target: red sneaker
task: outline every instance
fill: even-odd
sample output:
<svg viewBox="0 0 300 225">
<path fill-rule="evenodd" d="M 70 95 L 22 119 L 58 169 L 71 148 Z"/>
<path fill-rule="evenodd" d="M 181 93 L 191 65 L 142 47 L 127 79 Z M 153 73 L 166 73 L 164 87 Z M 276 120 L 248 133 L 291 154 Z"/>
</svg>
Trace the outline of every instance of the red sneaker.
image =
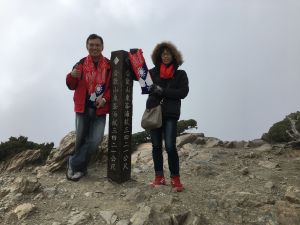
<svg viewBox="0 0 300 225">
<path fill-rule="evenodd" d="M 180 177 L 178 176 L 173 176 L 175 177 L 171 177 L 171 184 L 174 189 L 178 192 L 184 191 L 183 190 L 184 188 L 181 182 L 180 181 Z"/>
<path fill-rule="evenodd" d="M 164 176 L 155 176 L 154 182 L 153 180 L 152 183 L 150 184 L 153 188 L 154 187 L 161 185 L 166 185 L 165 178 Z"/>
</svg>

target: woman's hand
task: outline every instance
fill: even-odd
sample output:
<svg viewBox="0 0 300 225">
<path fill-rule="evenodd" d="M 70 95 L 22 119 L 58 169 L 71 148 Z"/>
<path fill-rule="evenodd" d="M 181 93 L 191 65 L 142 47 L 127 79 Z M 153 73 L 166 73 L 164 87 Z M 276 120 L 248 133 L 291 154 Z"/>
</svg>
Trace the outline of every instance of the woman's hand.
<svg viewBox="0 0 300 225">
<path fill-rule="evenodd" d="M 164 89 L 158 85 L 154 84 L 153 84 L 150 90 L 151 95 L 152 93 L 158 95 L 159 96 L 163 95 Z"/>
</svg>

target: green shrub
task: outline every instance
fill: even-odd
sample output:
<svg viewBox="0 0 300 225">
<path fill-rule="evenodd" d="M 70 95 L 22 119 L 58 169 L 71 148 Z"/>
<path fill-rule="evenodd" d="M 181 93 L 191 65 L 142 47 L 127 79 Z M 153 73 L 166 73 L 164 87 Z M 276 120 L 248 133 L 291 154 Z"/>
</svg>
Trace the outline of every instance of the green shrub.
<svg viewBox="0 0 300 225">
<path fill-rule="evenodd" d="M 273 126 L 269 129 L 268 133 L 263 134 L 262 139 L 268 142 L 274 143 L 278 143 L 289 142 L 293 140 L 293 139 L 287 132 L 287 131 L 291 132 L 292 130 L 290 119 L 294 120 L 295 122 L 295 127 L 299 133 L 300 131 L 300 113 L 298 110 L 297 112 L 291 113 L 287 116 L 283 120 L 272 125 Z"/>
<path fill-rule="evenodd" d="M 177 136 L 181 135 L 183 133 L 187 130 L 189 130 L 195 128 L 197 129 L 197 123 L 194 119 L 190 119 L 188 120 L 182 120 L 178 121 L 177 126 Z"/>
<path fill-rule="evenodd" d="M 300 112 L 298 111 L 294 113 L 290 113 L 288 116 L 294 120 L 299 120 L 300 118 Z"/>
<path fill-rule="evenodd" d="M 276 123 L 270 128 L 268 133 L 268 137 L 270 141 L 275 143 L 280 142 L 278 143 L 284 142 L 288 142 L 292 140 L 292 138 L 288 135 L 286 131 L 291 129 L 290 121 L 286 118 L 285 119 L 281 121 Z"/>
<path fill-rule="evenodd" d="M 147 131 L 144 131 L 140 132 L 132 134 L 132 148 L 135 149 L 137 145 L 151 141 L 150 140 L 150 133 Z"/>
</svg>

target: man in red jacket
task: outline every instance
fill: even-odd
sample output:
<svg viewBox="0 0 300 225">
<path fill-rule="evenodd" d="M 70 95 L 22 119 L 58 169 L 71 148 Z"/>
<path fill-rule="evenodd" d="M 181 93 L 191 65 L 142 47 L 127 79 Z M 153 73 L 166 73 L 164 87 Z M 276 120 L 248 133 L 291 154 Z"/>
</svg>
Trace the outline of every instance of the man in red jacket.
<svg viewBox="0 0 300 225">
<path fill-rule="evenodd" d="M 109 86 L 111 74 L 109 60 L 102 55 L 103 47 L 103 38 L 95 34 L 91 34 L 86 41 L 86 45 L 89 55 L 81 59 L 73 68 L 66 78 L 66 83 L 69 89 L 74 91 L 74 110 L 76 114 L 76 134 L 75 151 L 73 155 L 68 158 L 66 176 L 68 180 L 77 181 L 87 173 L 87 167 L 92 154 L 95 153 L 99 145 L 103 138 L 106 121 L 106 115 L 109 111 L 110 93 L 110 88 Z"/>
</svg>

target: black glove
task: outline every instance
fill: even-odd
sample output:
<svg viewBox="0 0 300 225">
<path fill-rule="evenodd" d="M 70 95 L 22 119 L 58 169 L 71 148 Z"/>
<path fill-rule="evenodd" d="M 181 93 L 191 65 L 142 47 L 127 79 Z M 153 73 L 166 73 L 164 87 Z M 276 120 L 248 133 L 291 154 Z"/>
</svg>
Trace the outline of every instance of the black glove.
<svg viewBox="0 0 300 225">
<path fill-rule="evenodd" d="M 158 85 L 154 84 L 153 84 L 150 89 L 150 93 L 152 94 L 155 94 L 159 96 L 163 95 L 164 91 L 164 89 Z"/>
</svg>

